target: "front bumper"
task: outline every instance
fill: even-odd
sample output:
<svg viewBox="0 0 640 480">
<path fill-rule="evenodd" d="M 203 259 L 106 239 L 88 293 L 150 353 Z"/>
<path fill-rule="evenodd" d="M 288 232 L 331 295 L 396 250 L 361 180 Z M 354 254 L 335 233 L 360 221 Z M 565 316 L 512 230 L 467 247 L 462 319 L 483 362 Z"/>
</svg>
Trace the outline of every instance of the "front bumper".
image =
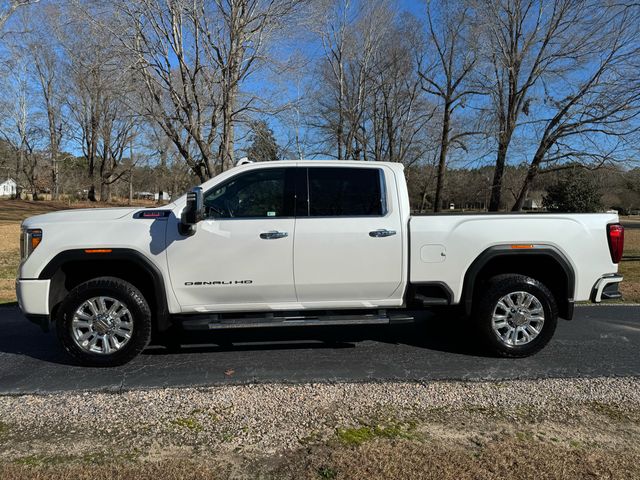
<svg viewBox="0 0 640 480">
<path fill-rule="evenodd" d="M 26 279 L 16 279 L 16 293 L 18 302 L 22 312 L 26 315 L 49 315 L 49 298 L 50 280 Z"/>
<path fill-rule="evenodd" d="M 16 294 L 20 308 L 26 318 L 30 321 L 41 327 L 44 331 L 48 331 L 50 322 L 49 307 L 49 296 L 50 280 L 16 279 Z"/>
<path fill-rule="evenodd" d="M 623 279 L 622 275 L 614 274 L 610 274 L 602 277 L 596 282 L 592 289 L 591 297 L 591 301 L 595 303 L 599 303 L 604 300 L 614 300 L 623 297 L 618 288 L 620 283 Z"/>
</svg>

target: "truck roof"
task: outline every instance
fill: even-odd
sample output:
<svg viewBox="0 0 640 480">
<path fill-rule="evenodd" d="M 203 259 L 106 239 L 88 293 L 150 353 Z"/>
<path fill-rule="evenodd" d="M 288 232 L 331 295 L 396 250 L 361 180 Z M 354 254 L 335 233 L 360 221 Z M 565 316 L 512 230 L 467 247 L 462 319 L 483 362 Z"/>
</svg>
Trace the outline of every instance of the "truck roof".
<svg viewBox="0 0 640 480">
<path fill-rule="evenodd" d="M 297 160 L 292 159 L 290 160 L 279 160 L 264 162 L 249 162 L 243 163 L 234 168 L 244 167 L 250 165 L 264 165 L 264 166 L 276 164 L 288 166 L 313 165 L 322 166 L 353 166 L 357 167 L 374 166 L 385 166 L 393 169 L 404 170 L 404 165 L 397 162 L 367 161 L 347 160 L 326 159 L 314 160 L 307 159 Z"/>
</svg>

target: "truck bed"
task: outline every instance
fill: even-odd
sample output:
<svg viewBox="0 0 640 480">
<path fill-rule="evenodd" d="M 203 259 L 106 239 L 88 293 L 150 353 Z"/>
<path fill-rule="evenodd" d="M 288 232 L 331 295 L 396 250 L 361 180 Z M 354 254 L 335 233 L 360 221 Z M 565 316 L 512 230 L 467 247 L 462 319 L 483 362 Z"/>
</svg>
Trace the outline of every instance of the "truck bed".
<svg viewBox="0 0 640 480">
<path fill-rule="evenodd" d="M 609 255 L 606 224 L 617 222 L 618 218 L 616 213 L 590 214 L 567 214 L 547 213 L 541 214 L 507 213 L 447 214 L 412 215 L 409 220 L 410 282 L 414 284 L 433 282 L 442 282 L 451 289 L 454 303 L 460 302 L 464 283 L 464 276 L 473 262 L 485 251 L 496 246 L 521 250 L 547 247 L 556 250 L 567 259 L 575 272 L 576 284 L 575 301 L 588 300 L 593 286 L 603 273 L 616 273 L 618 268 Z"/>
</svg>

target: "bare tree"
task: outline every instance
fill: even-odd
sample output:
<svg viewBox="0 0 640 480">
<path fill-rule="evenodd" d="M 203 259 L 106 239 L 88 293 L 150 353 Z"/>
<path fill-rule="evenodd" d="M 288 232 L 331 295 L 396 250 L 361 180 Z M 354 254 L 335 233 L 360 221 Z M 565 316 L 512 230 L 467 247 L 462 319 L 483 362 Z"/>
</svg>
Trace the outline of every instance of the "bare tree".
<svg viewBox="0 0 640 480">
<path fill-rule="evenodd" d="M 242 98 L 240 90 L 242 84 L 266 58 L 271 37 L 276 33 L 289 26 L 289 22 L 302 4 L 303 0 L 216 0 L 211 8 L 203 10 L 207 21 L 202 23 L 203 30 L 210 52 L 214 67 L 221 71 L 220 89 L 221 93 L 222 136 L 220 144 L 218 158 L 224 170 L 234 164 L 234 131 L 238 116 L 253 108 L 252 104 L 258 100 L 254 97 Z"/>
<path fill-rule="evenodd" d="M 136 73 L 144 81 L 145 92 L 140 104 L 141 113 L 159 126 L 200 180 L 204 181 L 214 175 L 214 143 L 218 137 L 219 117 L 219 89 L 216 83 L 216 74 L 207 63 L 204 47 L 205 41 L 202 37 L 203 3 L 183 0 L 168 2 L 160 0 L 141 0 L 132 2 L 122 2 L 117 5 L 122 25 L 126 26 L 120 33 L 114 32 L 128 51 L 132 53 L 136 61 Z"/>
<path fill-rule="evenodd" d="M 489 210 L 496 211 L 501 207 L 502 181 L 507 154 L 522 113 L 527 114 L 530 106 L 529 92 L 553 69 L 564 67 L 563 62 L 580 54 L 583 46 L 576 35 L 575 27 L 579 22 L 585 8 L 590 0 L 480 0 L 478 6 L 481 16 L 480 21 L 485 28 L 488 47 L 487 56 L 493 71 L 492 78 L 487 79 L 486 86 L 492 98 L 497 125 L 496 139 L 497 143 L 497 154 Z"/>
<path fill-rule="evenodd" d="M 419 28 L 414 17 L 405 16 L 400 18 L 398 23 L 383 38 L 381 46 L 376 53 L 377 57 L 373 70 L 368 106 L 369 111 L 365 117 L 370 119 L 370 125 L 363 124 L 361 131 L 371 130 L 373 149 L 367 147 L 366 138 L 364 143 L 365 151 L 372 151 L 374 159 L 401 163 L 411 165 L 424 159 L 425 153 L 432 148 L 431 136 L 432 131 L 430 127 L 435 111 L 432 104 L 426 101 L 421 90 L 421 83 L 413 52 L 412 32 Z"/>
<path fill-rule="evenodd" d="M 26 47 L 37 86 L 40 100 L 42 104 L 48 137 L 48 154 L 51 167 L 51 190 L 53 199 L 57 200 L 59 196 L 59 159 L 61 146 L 66 127 L 66 122 L 63 114 L 64 102 L 64 89 L 62 85 L 62 73 L 61 68 L 63 63 L 55 44 L 51 39 L 55 38 L 49 23 L 52 16 L 57 16 L 57 12 L 49 5 L 46 10 L 41 10 L 37 12 L 29 12 L 30 24 L 30 33 L 26 39 Z"/>
<path fill-rule="evenodd" d="M 0 38 L 2 35 L 2 30 L 5 25 L 13 13 L 20 8 L 33 4 L 38 3 L 39 0 L 2 0 L 0 3 Z"/>
<path fill-rule="evenodd" d="M 537 123 L 541 131 L 536 149 L 513 207 L 514 212 L 522 209 L 532 183 L 539 174 L 565 168 L 568 164 L 575 168 L 576 164 L 591 168 L 596 168 L 608 162 L 626 159 L 627 142 L 637 140 L 636 134 L 639 128 L 635 121 L 640 114 L 640 81 L 637 74 L 640 64 L 638 60 L 640 53 L 640 9 L 621 8 L 617 5 L 609 7 L 591 5 L 588 10 L 583 11 L 582 32 L 589 41 L 579 42 L 585 44 L 585 50 L 578 63 L 551 85 L 547 85 L 542 118 Z"/>
<path fill-rule="evenodd" d="M 348 158 L 345 136 L 346 98 L 346 68 L 349 44 L 352 40 L 348 36 L 352 5 L 351 0 L 339 0 L 327 10 L 327 15 L 324 19 L 325 25 L 320 29 L 319 33 L 326 59 L 320 70 L 324 78 L 331 86 L 332 96 L 330 102 L 320 101 L 320 105 L 325 107 L 325 113 L 321 125 L 328 127 L 330 139 L 335 139 L 335 159 Z M 365 59 L 370 55 L 372 49 L 368 49 L 363 52 Z M 363 88 L 363 78 L 357 86 Z M 365 67 L 366 61 L 361 63 L 361 69 Z"/>
<path fill-rule="evenodd" d="M 426 7 L 428 39 L 424 47 L 427 52 L 432 52 L 433 60 L 419 56 L 419 74 L 422 80 L 421 88 L 427 93 L 436 97 L 440 101 L 439 109 L 441 132 L 439 148 L 435 195 L 433 203 L 434 212 L 439 212 L 441 208 L 448 154 L 451 147 L 461 146 L 465 149 L 463 142 L 466 137 L 480 133 L 476 128 L 455 128 L 452 118 L 456 109 L 463 108 L 471 96 L 477 95 L 481 92 L 470 80 L 478 60 L 477 46 L 474 36 L 473 25 L 477 24 L 470 2 L 451 4 L 447 2 L 442 2 L 434 8 L 433 2 L 429 0 Z"/>
<path fill-rule="evenodd" d="M 269 49 L 272 38 L 276 33 L 281 32 L 298 10 L 303 0 L 137 0 L 116 2 L 121 22 L 113 27 L 113 33 L 136 58 L 137 71 L 146 88 L 143 113 L 158 124 L 199 179 L 203 181 L 233 165 L 236 125 L 243 116 L 258 107 L 259 99 L 253 95 L 245 95 L 241 88 L 249 76 L 269 61 Z"/>
<path fill-rule="evenodd" d="M 62 44 L 65 50 L 66 66 L 66 77 L 69 85 L 68 98 L 69 107 L 76 131 L 75 139 L 80 144 L 87 163 L 88 197 L 92 202 L 97 200 L 96 191 L 98 186 L 100 193 L 100 201 L 109 201 L 111 197 L 111 185 L 117 181 L 124 175 L 126 170 L 119 168 L 126 152 L 136 134 L 138 119 L 130 107 L 137 92 L 131 65 L 132 59 L 124 55 L 112 42 L 108 31 L 101 29 L 99 23 L 85 22 L 82 15 L 73 16 L 73 12 L 67 12 L 66 32 L 62 32 Z"/>
<path fill-rule="evenodd" d="M 38 143 L 41 138 L 41 133 L 37 125 L 36 113 L 31 102 L 32 96 L 28 67 L 24 57 L 19 51 L 14 51 L 13 61 L 7 66 L 11 73 L 3 78 L 5 85 L 1 88 L 5 93 L 0 118 L 0 133 L 6 142 L 11 146 L 16 158 L 14 174 L 17 185 L 16 194 L 17 200 L 22 197 L 23 181 L 27 183 L 34 199 L 38 199 L 39 185 L 39 166 Z"/>
<path fill-rule="evenodd" d="M 316 91 L 316 116 L 309 124 L 320 133 L 323 143 L 330 146 L 329 150 L 335 158 L 362 160 L 383 160 L 411 163 L 423 156 L 418 142 L 424 135 L 426 125 L 431 117 L 424 105 L 410 40 L 411 30 L 415 28 L 415 20 L 410 17 L 400 18 L 385 0 L 364 4 L 343 0 L 338 0 L 329 11 L 319 32 L 325 54 L 318 69 L 324 81 Z"/>
</svg>

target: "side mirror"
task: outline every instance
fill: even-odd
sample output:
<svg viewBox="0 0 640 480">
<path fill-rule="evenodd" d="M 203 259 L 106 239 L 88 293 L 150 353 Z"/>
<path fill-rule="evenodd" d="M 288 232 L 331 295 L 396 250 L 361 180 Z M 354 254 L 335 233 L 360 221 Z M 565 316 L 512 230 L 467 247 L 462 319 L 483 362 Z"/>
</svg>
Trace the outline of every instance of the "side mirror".
<svg viewBox="0 0 640 480">
<path fill-rule="evenodd" d="M 197 223 L 204 219 L 204 214 L 203 191 L 201 187 L 194 187 L 187 195 L 187 199 L 185 208 L 182 213 L 181 217 L 180 232 L 185 235 L 189 235 L 195 233 Z"/>
</svg>

